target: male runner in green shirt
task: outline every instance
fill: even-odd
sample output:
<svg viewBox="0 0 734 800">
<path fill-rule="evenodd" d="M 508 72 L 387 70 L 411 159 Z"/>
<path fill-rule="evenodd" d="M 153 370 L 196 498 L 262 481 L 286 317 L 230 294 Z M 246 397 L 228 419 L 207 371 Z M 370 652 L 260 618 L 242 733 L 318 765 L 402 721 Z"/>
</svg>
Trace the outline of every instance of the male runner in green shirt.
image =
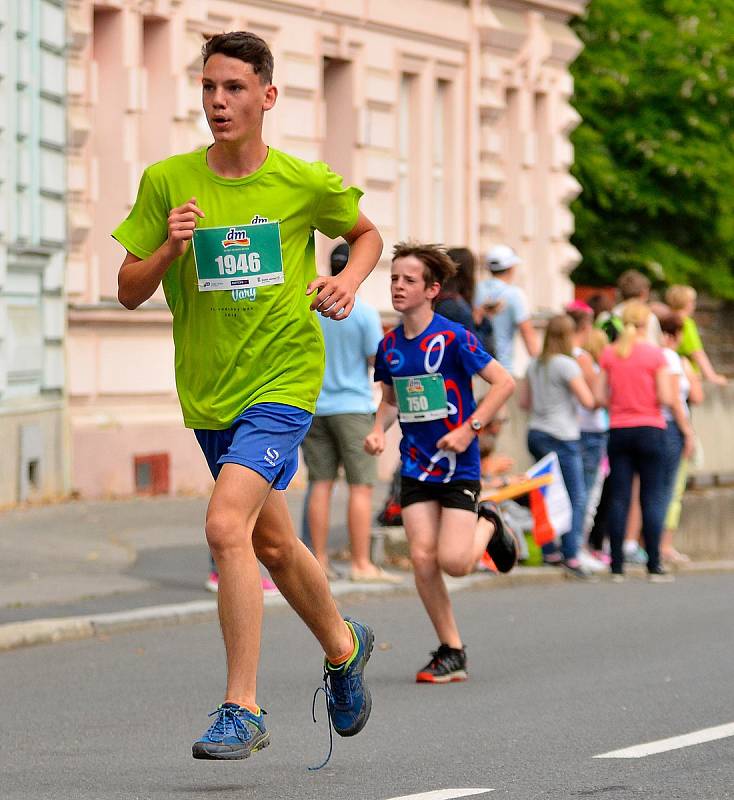
<svg viewBox="0 0 734 800">
<path fill-rule="evenodd" d="M 309 164 L 267 146 L 262 139 L 263 116 L 276 103 L 277 89 L 272 83 L 273 57 L 265 42 L 253 33 L 235 32 L 214 36 L 203 46 L 203 106 L 215 142 L 208 147 L 156 163 L 144 171 L 134 209 L 112 235 L 128 250 L 119 272 L 119 301 L 132 310 L 151 297 L 161 282 L 172 313 L 177 387 L 186 426 L 193 428 L 216 481 L 207 513 L 205 534 L 219 571 L 219 615 L 227 657 L 227 685 L 223 704 L 218 707 L 213 724 L 193 746 L 194 758 L 230 760 L 244 758 L 270 743 L 255 695 L 263 604 L 257 558 L 266 566 L 281 592 L 317 638 L 325 652 L 325 680 L 329 680 L 328 708 L 335 731 L 346 737 L 365 727 L 372 701 L 361 674 L 373 648 L 373 631 L 365 624 L 341 618 L 318 563 L 295 535 L 283 492 L 297 469 L 298 447 L 310 425 L 323 374 L 323 340 L 313 310 L 337 321 L 349 316 L 356 291 L 381 256 L 382 240 L 371 222 L 359 210 L 360 190 L 342 187 L 341 179 L 322 163 Z M 343 236 L 350 245 L 350 262 L 338 277 L 316 277 L 313 230 L 317 229 L 332 237 Z"/>
</svg>

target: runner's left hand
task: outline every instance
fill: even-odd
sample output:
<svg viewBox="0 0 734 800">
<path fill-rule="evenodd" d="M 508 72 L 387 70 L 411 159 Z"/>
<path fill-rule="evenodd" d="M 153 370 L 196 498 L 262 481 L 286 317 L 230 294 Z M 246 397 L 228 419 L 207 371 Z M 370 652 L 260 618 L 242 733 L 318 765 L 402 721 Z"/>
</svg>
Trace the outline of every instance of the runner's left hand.
<svg viewBox="0 0 734 800">
<path fill-rule="evenodd" d="M 436 444 L 437 448 L 458 453 L 462 453 L 468 448 L 475 437 L 474 431 L 467 424 L 463 424 L 451 431 L 438 440 Z"/>
<path fill-rule="evenodd" d="M 357 287 L 349 280 L 347 275 L 343 272 L 336 276 L 321 276 L 310 282 L 306 291 L 307 296 L 318 291 L 310 306 L 310 310 L 315 310 L 325 317 L 337 320 L 343 320 L 348 316 L 354 305 L 355 296 Z"/>
</svg>

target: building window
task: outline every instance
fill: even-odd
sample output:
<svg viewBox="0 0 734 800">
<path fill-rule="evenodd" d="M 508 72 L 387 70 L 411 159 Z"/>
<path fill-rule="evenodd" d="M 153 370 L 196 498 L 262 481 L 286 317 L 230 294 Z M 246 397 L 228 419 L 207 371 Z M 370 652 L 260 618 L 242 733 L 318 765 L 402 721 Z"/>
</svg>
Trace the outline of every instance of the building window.
<svg viewBox="0 0 734 800">
<path fill-rule="evenodd" d="M 168 494 L 170 490 L 170 460 L 168 452 L 134 457 L 134 467 L 135 489 L 136 493 L 142 495 L 151 495 Z"/>
<path fill-rule="evenodd" d="M 414 153 L 415 145 L 413 131 L 413 121 L 416 117 L 415 101 L 417 77 L 413 74 L 403 73 L 401 77 L 398 113 L 398 213 L 397 230 L 399 239 L 403 240 L 411 236 L 413 227 L 412 188 L 414 177 Z"/>
<path fill-rule="evenodd" d="M 432 222 L 431 241 L 445 242 L 448 227 L 447 222 L 447 215 L 448 205 L 446 201 L 447 189 L 445 178 L 449 157 L 448 150 L 448 127 L 446 123 L 449 116 L 450 83 L 440 79 L 436 83 L 433 111 L 434 115 L 433 124 L 432 183 L 433 217 Z"/>
</svg>

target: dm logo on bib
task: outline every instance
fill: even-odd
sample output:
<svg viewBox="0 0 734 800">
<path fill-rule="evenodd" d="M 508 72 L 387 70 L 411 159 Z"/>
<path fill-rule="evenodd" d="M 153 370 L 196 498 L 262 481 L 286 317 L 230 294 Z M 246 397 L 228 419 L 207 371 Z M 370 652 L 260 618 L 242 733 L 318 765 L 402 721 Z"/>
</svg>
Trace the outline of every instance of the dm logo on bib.
<svg viewBox="0 0 734 800">
<path fill-rule="evenodd" d="M 416 377 L 410 377 L 406 388 L 407 392 L 418 393 L 424 392 L 424 388 L 420 378 Z"/>
<path fill-rule="evenodd" d="M 250 244 L 250 239 L 247 233 L 247 230 L 243 228 L 232 227 L 228 231 L 222 243 L 223 248 L 228 248 L 232 246 L 237 246 L 247 248 Z"/>
</svg>

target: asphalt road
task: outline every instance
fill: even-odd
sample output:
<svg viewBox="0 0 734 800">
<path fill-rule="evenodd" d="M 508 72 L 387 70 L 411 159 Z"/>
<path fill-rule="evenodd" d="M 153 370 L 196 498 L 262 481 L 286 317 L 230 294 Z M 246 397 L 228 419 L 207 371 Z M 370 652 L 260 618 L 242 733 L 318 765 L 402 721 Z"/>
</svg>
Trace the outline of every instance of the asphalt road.
<svg viewBox="0 0 734 800">
<path fill-rule="evenodd" d="M 638 579 L 623 585 L 571 583 L 469 591 L 453 595 L 468 650 L 470 681 L 448 686 L 415 685 L 412 678 L 435 644 L 416 597 L 375 597 L 343 605 L 345 612 L 367 620 L 375 627 L 377 646 L 367 674 L 374 696 L 373 718 L 358 738 L 335 741 L 331 764 L 316 774 L 306 769 L 323 758 L 329 743 L 323 709 L 317 726 L 310 720 L 311 698 L 321 673 L 319 648 L 289 609 L 267 609 L 258 697 L 267 710 L 273 745 L 244 762 L 197 762 L 190 757 L 190 743 L 207 727 L 206 713 L 218 704 L 223 680 L 222 646 L 215 624 L 190 624 L 12 651 L 0 655 L 0 796 L 3 800 L 197 798 L 256 798 L 260 800 L 382 800 L 422 793 L 435 800 L 461 796 L 459 789 L 492 789 L 491 798 L 689 798 L 712 800 L 734 797 L 734 736 L 635 759 L 593 758 L 607 752 L 734 722 L 732 584 L 731 576 L 687 576 L 671 585 L 650 585 Z"/>
</svg>

